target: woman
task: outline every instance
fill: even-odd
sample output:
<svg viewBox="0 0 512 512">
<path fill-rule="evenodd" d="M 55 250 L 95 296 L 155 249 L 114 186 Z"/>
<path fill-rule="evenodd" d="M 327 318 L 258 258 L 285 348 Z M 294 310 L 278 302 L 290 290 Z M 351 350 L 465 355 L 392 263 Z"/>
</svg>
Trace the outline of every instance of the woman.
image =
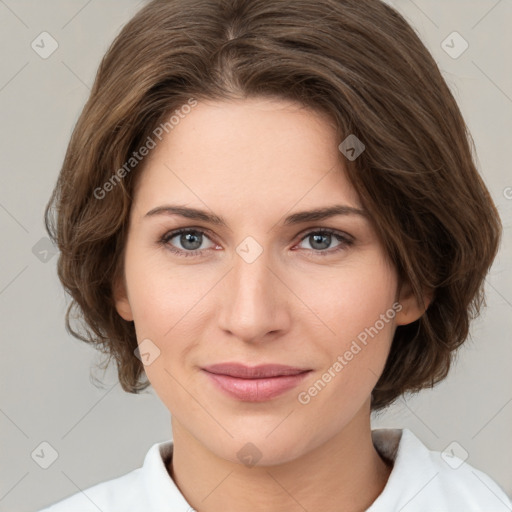
<svg viewBox="0 0 512 512">
<path fill-rule="evenodd" d="M 370 430 L 370 413 L 385 408 L 402 394 L 433 386 L 447 375 L 452 356 L 468 336 L 469 323 L 483 302 L 483 281 L 496 254 L 502 229 L 496 209 L 475 167 L 464 120 L 431 55 L 405 20 L 380 0 L 169 0 L 149 2 L 123 29 L 101 63 L 91 95 L 73 133 L 56 188 L 46 212 L 48 231 L 60 248 L 59 277 L 89 329 L 74 335 L 101 348 L 115 360 L 123 390 L 136 393 L 151 384 L 171 413 L 173 441 L 153 445 L 140 468 L 65 499 L 45 511 L 252 511 L 333 510 L 356 511 L 511 510 L 512 504 L 494 480 L 454 456 L 448 461 L 422 444 L 409 430 Z"/>
</svg>

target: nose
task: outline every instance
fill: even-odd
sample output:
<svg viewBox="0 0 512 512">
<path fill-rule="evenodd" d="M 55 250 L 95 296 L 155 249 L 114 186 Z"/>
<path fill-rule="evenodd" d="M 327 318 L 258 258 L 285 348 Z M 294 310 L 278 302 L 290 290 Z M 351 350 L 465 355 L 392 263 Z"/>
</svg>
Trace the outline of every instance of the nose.
<svg viewBox="0 0 512 512">
<path fill-rule="evenodd" d="M 265 251 L 251 264 L 235 253 L 233 267 L 223 280 L 222 286 L 219 292 L 221 298 L 218 317 L 219 327 L 234 337 L 245 342 L 257 343 L 274 339 L 288 330 L 291 323 L 289 305 L 291 293 L 271 265 Z"/>
</svg>

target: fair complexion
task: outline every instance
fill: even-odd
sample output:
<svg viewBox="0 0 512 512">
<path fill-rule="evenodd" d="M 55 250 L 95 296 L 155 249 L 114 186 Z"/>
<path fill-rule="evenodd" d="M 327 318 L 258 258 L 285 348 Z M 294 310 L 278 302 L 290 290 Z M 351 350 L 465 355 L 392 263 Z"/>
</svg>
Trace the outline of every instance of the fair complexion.
<svg viewBox="0 0 512 512">
<path fill-rule="evenodd" d="M 390 470 L 372 445 L 370 422 L 370 394 L 383 370 L 396 326 L 410 323 L 423 314 L 407 286 L 399 288 L 396 273 L 346 174 L 335 129 L 324 115 L 284 100 L 256 98 L 223 102 L 201 102 L 157 145 L 145 162 L 134 195 L 126 244 L 124 282 L 116 285 L 116 308 L 123 319 L 134 322 L 138 342 L 149 338 L 161 353 L 145 370 L 151 384 L 171 414 L 174 449 L 170 474 L 191 506 L 199 512 L 224 512 L 361 511 L 370 506 L 385 486 Z M 308 370 L 294 387 L 274 397 L 257 401 L 232 396 L 218 387 L 203 367 L 223 362 L 239 362 L 246 365 L 281 364 Z M 307 404 L 300 403 L 297 395 L 314 385 L 365 328 L 371 327 L 398 300 L 402 308 Z M 338 205 L 346 206 L 345 213 L 316 220 L 285 221 L 293 214 Z M 224 219 L 224 225 L 205 218 L 189 218 L 157 208 L 171 205 L 197 209 Z M 256 465 L 247 465 L 240 454 L 254 453 Z M 190 230 L 182 236 L 171 233 L 179 229 Z"/>
</svg>

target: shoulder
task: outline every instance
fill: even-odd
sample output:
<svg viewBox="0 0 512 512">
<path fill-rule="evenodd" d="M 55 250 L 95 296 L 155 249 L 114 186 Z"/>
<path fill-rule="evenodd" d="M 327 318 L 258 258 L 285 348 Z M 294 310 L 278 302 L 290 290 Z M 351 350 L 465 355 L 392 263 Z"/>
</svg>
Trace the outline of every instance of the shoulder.
<svg viewBox="0 0 512 512">
<path fill-rule="evenodd" d="M 129 507 L 141 502 L 141 469 L 139 468 L 117 478 L 99 483 L 95 485 L 61 500 L 54 504 L 38 512 L 68 512 L 72 510 L 74 512 L 98 512 L 99 509 L 103 512 L 112 512 L 117 509 L 120 510 L 133 510 Z"/>
<path fill-rule="evenodd" d="M 172 511 L 172 505 L 181 506 L 184 500 L 167 471 L 166 462 L 172 454 L 173 445 L 172 440 L 160 443 L 156 443 L 150 448 L 145 457 L 143 466 L 121 476 L 95 485 L 61 500 L 38 512 L 96 512 L 100 511 L 105 512 L 135 512 L 165 509 Z"/>
<path fill-rule="evenodd" d="M 394 461 L 394 466 L 384 490 L 367 512 L 381 512 L 393 510 L 400 510 L 404 512 L 420 512 L 464 510 L 466 512 L 512 512 L 512 503 L 501 487 L 486 474 L 455 455 L 454 450 L 446 450 L 442 453 L 428 449 L 409 429 L 397 430 L 381 429 L 373 432 L 374 443 L 378 451 L 385 457 Z"/>
</svg>

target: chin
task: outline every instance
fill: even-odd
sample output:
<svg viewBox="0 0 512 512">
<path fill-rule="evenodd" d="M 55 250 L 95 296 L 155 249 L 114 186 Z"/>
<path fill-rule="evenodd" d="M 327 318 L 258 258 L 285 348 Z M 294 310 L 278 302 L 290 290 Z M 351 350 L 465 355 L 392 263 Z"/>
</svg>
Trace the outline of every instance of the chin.
<svg viewBox="0 0 512 512">
<path fill-rule="evenodd" d="M 306 453 L 313 448 L 312 442 L 305 439 L 304 433 L 297 432 L 297 434 L 292 433 L 289 428 L 283 428 L 282 433 L 272 432 L 270 435 L 268 429 L 248 428 L 237 432 L 231 432 L 234 438 L 229 438 L 225 435 L 223 440 L 208 438 L 204 443 L 207 449 L 219 457 L 233 463 L 240 464 L 247 467 L 260 466 L 274 466 L 283 464 L 293 461 Z"/>
</svg>

